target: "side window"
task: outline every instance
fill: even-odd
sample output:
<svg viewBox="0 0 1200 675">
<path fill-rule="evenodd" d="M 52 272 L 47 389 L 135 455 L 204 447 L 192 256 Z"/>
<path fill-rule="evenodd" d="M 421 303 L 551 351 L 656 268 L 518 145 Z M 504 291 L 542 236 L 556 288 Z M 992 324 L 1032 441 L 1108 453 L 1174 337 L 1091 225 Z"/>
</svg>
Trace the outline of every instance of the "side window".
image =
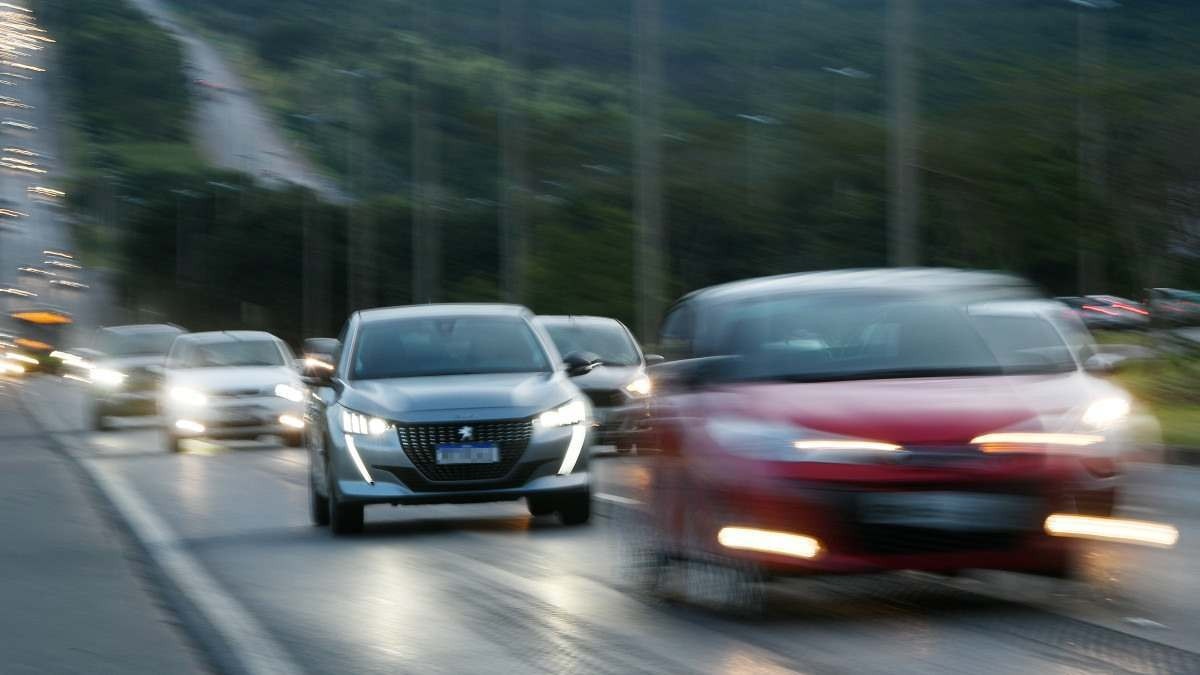
<svg viewBox="0 0 1200 675">
<path fill-rule="evenodd" d="M 352 316 L 343 326 L 337 338 L 339 345 L 337 353 L 334 356 L 334 362 L 337 366 L 336 373 L 337 376 L 345 378 L 349 370 L 350 364 L 345 362 L 345 356 L 348 352 L 350 346 L 345 342 L 350 334 L 350 328 L 353 318 Z"/>
<path fill-rule="evenodd" d="M 674 360 L 692 357 L 694 344 L 693 313 L 691 306 L 686 304 L 677 307 L 670 311 L 664 320 L 660 333 L 658 348 L 667 360 Z"/>
</svg>

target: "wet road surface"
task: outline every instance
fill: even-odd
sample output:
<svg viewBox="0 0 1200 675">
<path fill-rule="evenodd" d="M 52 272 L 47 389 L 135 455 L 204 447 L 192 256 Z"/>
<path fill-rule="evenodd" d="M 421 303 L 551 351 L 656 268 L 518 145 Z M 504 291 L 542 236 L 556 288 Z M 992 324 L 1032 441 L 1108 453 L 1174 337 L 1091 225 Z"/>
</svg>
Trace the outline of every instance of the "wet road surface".
<svg viewBox="0 0 1200 675">
<path fill-rule="evenodd" d="M 1154 489 L 1137 490 L 1129 512 L 1173 521 L 1181 529 L 1181 547 L 1170 551 L 1101 546 L 1089 549 L 1089 584 L 988 573 L 952 580 L 916 575 L 798 580 L 773 586 L 768 614 L 752 621 L 646 598 L 633 590 L 618 555 L 623 509 L 635 498 L 640 459 L 623 457 L 596 461 L 599 516 L 588 527 L 564 528 L 551 518 L 530 518 L 521 502 L 458 506 L 372 507 L 363 536 L 336 539 L 307 521 L 307 464 L 303 451 L 259 444 L 228 447 L 196 442 L 182 455 L 168 455 L 156 428 L 133 428 L 102 434 L 81 431 L 82 392 L 61 381 L 28 382 L 26 397 L 43 423 L 91 469 L 119 485 L 163 523 L 159 535 L 196 563 L 263 630 L 263 638 L 299 672 L 410 673 L 581 672 L 593 673 L 956 672 L 1200 672 L 1200 600 L 1195 572 L 1199 474 L 1182 469 L 1137 478 Z"/>
</svg>

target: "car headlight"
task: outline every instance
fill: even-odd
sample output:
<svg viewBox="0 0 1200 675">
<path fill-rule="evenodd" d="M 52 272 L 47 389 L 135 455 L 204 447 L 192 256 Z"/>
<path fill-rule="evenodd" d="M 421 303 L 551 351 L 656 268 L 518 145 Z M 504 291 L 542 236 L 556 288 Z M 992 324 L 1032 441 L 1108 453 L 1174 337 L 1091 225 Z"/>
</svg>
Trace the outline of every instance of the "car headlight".
<svg viewBox="0 0 1200 675">
<path fill-rule="evenodd" d="M 342 429 L 348 434 L 379 436 L 391 429 L 392 425 L 382 418 L 376 417 L 369 417 L 363 414 L 349 410 L 343 409 L 341 415 Z"/>
<path fill-rule="evenodd" d="M 127 375 L 119 371 L 106 368 L 93 368 L 90 372 L 89 376 L 92 382 L 100 386 L 114 388 L 119 386 L 127 379 Z"/>
<path fill-rule="evenodd" d="M 637 396 L 648 396 L 652 391 L 652 382 L 648 376 L 642 375 L 637 378 L 625 386 L 626 391 Z"/>
<path fill-rule="evenodd" d="M 1123 398 L 1113 397 L 1098 400 L 1092 403 L 1083 414 L 1081 420 L 1086 427 L 1098 430 L 1108 429 L 1124 421 L 1129 415 L 1131 408 L 1129 401 Z"/>
<path fill-rule="evenodd" d="M 196 406 L 204 406 L 208 401 L 208 396 L 203 392 L 187 387 L 171 387 L 168 391 L 168 395 L 171 400 L 185 405 Z"/>
<path fill-rule="evenodd" d="M 581 399 L 575 399 L 565 404 L 542 413 L 535 418 L 535 423 L 539 426 L 545 428 L 562 427 L 581 423 L 589 419 L 588 405 Z"/>
<path fill-rule="evenodd" d="M 291 402 L 300 402 L 304 400 L 304 391 L 288 384 L 279 384 L 274 387 L 274 394 Z"/>
<path fill-rule="evenodd" d="M 824 433 L 791 424 L 733 417 L 720 417 L 709 420 L 706 424 L 707 431 L 723 448 L 736 454 L 767 460 L 805 462 L 829 462 L 844 463 L 861 461 L 902 450 L 900 445 L 872 440 L 851 438 Z"/>
</svg>

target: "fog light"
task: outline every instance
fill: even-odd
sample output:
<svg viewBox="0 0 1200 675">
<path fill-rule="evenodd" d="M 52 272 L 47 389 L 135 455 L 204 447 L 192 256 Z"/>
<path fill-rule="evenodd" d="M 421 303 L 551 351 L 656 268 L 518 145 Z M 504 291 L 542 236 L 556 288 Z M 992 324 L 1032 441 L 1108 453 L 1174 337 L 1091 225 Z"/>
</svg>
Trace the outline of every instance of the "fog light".
<svg viewBox="0 0 1200 675">
<path fill-rule="evenodd" d="M 295 429 L 300 429 L 304 428 L 304 421 L 300 418 L 293 415 L 284 414 L 284 415 L 279 416 L 278 420 L 281 425 Z"/>
<path fill-rule="evenodd" d="M 730 549 L 762 552 L 806 559 L 815 558 L 821 551 L 820 543 L 814 538 L 804 535 L 742 527 L 724 527 L 719 532 L 717 538 L 721 545 Z"/>
<path fill-rule="evenodd" d="M 1046 532 L 1052 536 L 1081 538 L 1117 542 L 1139 544 L 1164 548 L 1172 548 L 1178 540 L 1178 530 L 1172 525 L 1155 522 L 1065 514 L 1052 514 L 1045 520 L 1044 527 Z"/>
<path fill-rule="evenodd" d="M 175 427 L 181 431 L 196 434 L 203 433 L 205 430 L 205 426 L 195 421 L 184 419 L 180 419 L 175 422 Z"/>
</svg>

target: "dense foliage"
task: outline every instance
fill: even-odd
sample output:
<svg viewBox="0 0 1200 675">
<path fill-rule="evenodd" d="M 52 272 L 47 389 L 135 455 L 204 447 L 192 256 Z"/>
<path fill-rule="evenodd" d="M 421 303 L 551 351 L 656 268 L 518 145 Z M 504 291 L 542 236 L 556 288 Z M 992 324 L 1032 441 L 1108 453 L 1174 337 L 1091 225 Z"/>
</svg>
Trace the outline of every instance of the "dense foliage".
<svg viewBox="0 0 1200 675">
<path fill-rule="evenodd" d="M 176 0 L 243 57 L 243 69 L 291 132 L 312 142 L 318 158 L 364 199 L 352 223 L 376 229 L 374 303 L 409 302 L 414 158 L 412 110 L 421 99 L 431 108 L 437 220 L 443 230 L 441 297 L 452 300 L 499 298 L 499 186 L 503 183 L 500 126 L 505 81 L 522 94 L 511 102 L 526 120 L 530 249 L 526 302 L 539 311 L 601 312 L 629 319 L 633 306 L 634 25 L 631 2 L 362 0 L 336 6 L 310 0 Z M 1200 6 L 1178 0 L 1146 0 L 1100 11 L 1053 0 L 917 2 L 921 256 L 923 263 L 1008 269 L 1030 276 L 1055 293 L 1113 292 L 1135 296 L 1150 285 L 1200 286 L 1196 186 L 1200 184 L 1200 78 L 1194 66 Z M 669 294 L 737 277 L 786 271 L 883 264 L 886 260 L 888 104 L 885 0 L 744 3 L 736 0 L 663 0 L 663 165 Z M 72 0 L 76 25 L 62 41 L 82 40 L 88 64 L 71 59 L 77 90 L 87 94 L 92 70 L 104 70 L 107 95 L 80 99 L 93 140 L 172 137 L 183 99 L 180 86 L 177 49 L 162 47 L 162 35 L 137 42 L 109 34 L 111 44 L 139 44 L 138 52 L 87 47 L 108 23 L 137 35 L 118 0 Z M 159 206 L 138 210 L 133 230 L 174 229 L 178 199 L 141 193 Z M 297 228 L 295 200 L 280 199 L 278 214 L 260 213 L 213 240 L 234 245 L 237 227 L 273 227 L 260 219 L 281 218 L 279 227 Z M 265 260 L 248 260 L 256 283 L 290 285 L 290 268 L 264 249 Z M 160 132 L 128 121 L 149 90 L 167 106 Z M 502 48 L 503 9 L 520 8 L 517 48 L 524 65 L 518 69 Z M 150 90 L 143 80 L 150 71 L 174 81 Z M 829 72 L 849 66 L 868 75 L 854 79 Z M 244 250 L 229 248 L 217 257 L 245 256 Z M 342 252 L 330 250 L 331 265 L 342 265 Z"/>
</svg>

